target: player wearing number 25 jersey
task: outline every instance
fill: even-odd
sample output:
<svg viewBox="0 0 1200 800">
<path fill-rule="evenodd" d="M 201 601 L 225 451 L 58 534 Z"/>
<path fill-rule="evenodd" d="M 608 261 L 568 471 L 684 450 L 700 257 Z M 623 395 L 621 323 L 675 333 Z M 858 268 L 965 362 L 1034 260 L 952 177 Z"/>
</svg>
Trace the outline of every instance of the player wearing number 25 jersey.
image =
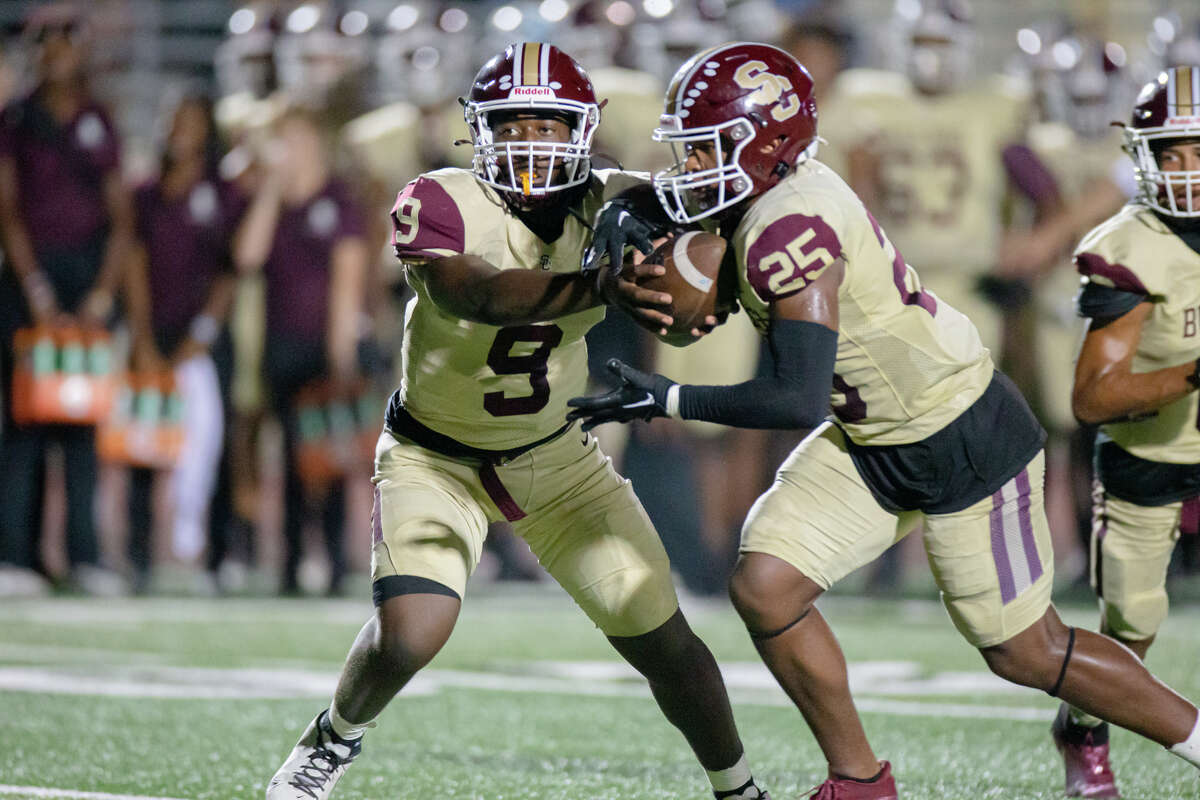
<svg viewBox="0 0 1200 800">
<path fill-rule="evenodd" d="M 665 213 L 673 222 L 715 221 L 735 253 L 740 302 L 766 336 L 775 356 L 775 373 L 734 386 L 685 386 L 611 362 L 622 384 L 607 395 L 569 401 L 586 424 L 668 415 L 746 427 L 814 429 L 779 468 L 774 485 L 756 503 L 746 519 L 730 594 L 765 662 L 804 715 L 829 761 L 830 778 L 814 797 L 889 800 L 898 796 L 888 763 L 877 761 L 856 715 L 837 641 L 813 603 L 832 583 L 875 558 L 922 520 L 926 552 L 952 621 L 999 676 L 1082 704 L 1200 762 L 1196 707 L 1156 681 L 1130 652 L 1103 636 L 1065 627 L 1050 604 L 1053 558 L 1043 503 L 1043 432 L 1021 396 L 995 367 L 970 322 L 922 285 L 850 188 L 813 156 L 817 132 L 811 80 L 802 65 L 780 49 L 740 42 L 703 51 L 681 66 L 667 92 L 664 113 L 653 137 L 676 147 L 676 166 L 653 176 Z M 597 232 L 623 229 L 608 218 L 612 205 L 597 222 Z M 837 422 L 823 419 L 831 405 Z"/>
<path fill-rule="evenodd" d="M 589 147 L 601 112 L 589 79 L 575 61 L 552 45 L 530 42 L 511 45 L 480 69 L 464 107 L 474 144 L 474 168 L 434 171 L 407 184 L 394 205 L 394 245 L 416 293 L 406 312 L 402 387 L 391 397 L 375 455 L 372 572 L 376 613 L 353 646 L 330 708 L 318 714 L 267 789 L 268 800 L 324 799 L 359 752 L 361 736 L 384 706 L 443 646 L 455 625 L 468 579 L 479 562 L 489 523 L 505 520 L 625 659 L 646 677 L 665 716 L 680 729 L 705 769 L 717 800 L 769 800 L 751 777 L 717 664 L 680 613 L 665 550 L 628 481 L 618 475 L 591 435 L 564 421 L 567 399 L 586 387 L 585 332 L 603 316 L 601 292 L 616 303 L 648 303 L 658 294 L 626 280 L 601 287 L 579 267 L 591 236 L 588 225 L 607 196 L 647 179 L 616 171 L 591 172 Z M 640 276 L 661 272 L 662 266 L 645 265 L 634 271 Z"/>
</svg>

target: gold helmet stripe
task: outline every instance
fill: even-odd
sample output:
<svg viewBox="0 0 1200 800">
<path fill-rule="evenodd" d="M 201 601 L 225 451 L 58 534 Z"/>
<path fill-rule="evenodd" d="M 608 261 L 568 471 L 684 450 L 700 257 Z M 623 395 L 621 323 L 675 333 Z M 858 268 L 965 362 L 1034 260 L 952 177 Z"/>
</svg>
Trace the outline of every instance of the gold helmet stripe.
<svg viewBox="0 0 1200 800">
<path fill-rule="evenodd" d="M 1200 81 L 1195 80 L 1195 68 L 1184 66 L 1177 66 L 1169 71 L 1167 93 L 1168 107 L 1167 112 L 1169 117 L 1184 116 L 1191 116 L 1195 114 L 1200 106 L 1200 97 L 1196 97 L 1200 89 Z"/>
<path fill-rule="evenodd" d="M 521 85 L 536 85 L 544 82 L 539 80 L 540 52 L 543 48 L 540 43 L 528 42 L 523 45 Z"/>
</svg>

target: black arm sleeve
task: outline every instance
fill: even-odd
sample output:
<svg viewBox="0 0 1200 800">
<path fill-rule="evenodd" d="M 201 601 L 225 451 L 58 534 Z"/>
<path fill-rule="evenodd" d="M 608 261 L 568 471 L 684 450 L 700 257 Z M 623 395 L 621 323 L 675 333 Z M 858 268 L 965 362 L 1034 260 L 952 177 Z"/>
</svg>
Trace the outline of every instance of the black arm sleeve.
<svg viewBox="0 0 1200 800">
<path fill-rule="evenodd" d="M 1087 281 L 1081 289 L 1077 297 L 1077 304 L 1079 316 L 1093 319 L 1091 329 L 1096 330 L 1114 321 L 1148 299 L 1144 294 L 1122 290 Z"/>
<path fill-rule="evenodd" d="M 837 333 L 820 324 L 803 321 L 777 319 L 772 321 L 768 342 L 775 360 L 774 374 L 731 386 L 680 386 L 680 416 L 685 419 L 703 420 L 736 427 L 772 429 L 807 429 L 820 424 L 828 413 L 838 338 Z"/>
</svg>

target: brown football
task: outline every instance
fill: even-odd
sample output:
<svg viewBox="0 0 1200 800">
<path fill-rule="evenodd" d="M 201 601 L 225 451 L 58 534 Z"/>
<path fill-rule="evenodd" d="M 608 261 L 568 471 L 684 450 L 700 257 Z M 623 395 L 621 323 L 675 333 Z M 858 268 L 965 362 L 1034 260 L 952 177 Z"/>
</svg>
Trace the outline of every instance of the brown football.
<svg viewBox="0 0 1200 800">
<path fill-rule="evenodd" d="M 701 231 L 689 231 L 672 237 L 658 247 L 646 260 L 652 263 L 662 263 L 667 270 L 664 275 L 644 277 L 638 280 L 639 286 L 671 294 L 673 303 L 665 310 L 674 320 L 667 334 L 658 336 L 663 341 L 676 346 L 684 346 L 695 341 L 690 332 L 702 324 L 707 316 L 715 314 L 718 296 L 717 279 L 727 243 L 721 236 Z"/>
</svg>

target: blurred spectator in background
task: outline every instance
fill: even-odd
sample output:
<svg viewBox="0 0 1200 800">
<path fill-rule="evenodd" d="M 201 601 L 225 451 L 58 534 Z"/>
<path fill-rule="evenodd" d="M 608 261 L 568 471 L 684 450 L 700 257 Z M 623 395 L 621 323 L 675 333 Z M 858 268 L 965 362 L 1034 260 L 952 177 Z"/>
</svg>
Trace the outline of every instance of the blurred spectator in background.
<svg viewBox="0 0 1200 800">
<path fill-rule="evenodd" d="M 258 2 L 249 4 L 235 11 L 228 21 L 228 36 L 217 48 L 214 56 L 216 77 L 220 98 L 216 104 L 217 124 L 231 142 L 251 121 L 260 103 L 278 88 L 278 76 L 275 64 L 274 53 L 279 24 L 278 16 L 271 3 Z"/>
<path fill-rule="evenodd" d="M 1000 75 L 968 81 L 974 31 L 970 7 L 964 2 L 930 0 L 911 18 L 897 16 L 896 27 L 904 32 L 904 73 L 884 76 L 855 95 L 865 137 L 852 158 L 850 183 L 895 242 L 904 259 L 919 269 L 928 287 L 975 322 L 985 346 L 1000 357 L 1006 312 L 1028 300 L 1029 292 L 1013 275 L 1001 274 L 1000 265 L 1011 191 L 1032 201 L 1046 218 L 1056 210 L 1059 199 L 1047 170 L 1022 143 L 1032 110 L 1027 90 L 1016 82 Z M 1012 271 L 1034 266 L 1020 263 Z"/>
<path fill-rule="evenodd" d="M 919 270 L 927 287 L 970 318 L 997 361 L 1022 389 L 1030 388 L 1032 365 L 1019 358 L 1013 366 L 1004 362 L 1005 344 L 1030 296 L 1028 271 L 1037 265 L 1010 262 L 1002 247 L 1012 229 L 1012 210 L 1018 199 L 1031 204 L 1040 222 L 1060 211 L 1061 201 L 1049 171 L 1023 142 L 1032 109 L 1025 86 L 1005 76 L 972 77 L 970 66 L 975 49 L 973 9 L 963 0 L 929 0 L 923 3 L 897 4 L 893 29 L 901 38 L 898 54 L 902 69 L 889 73 L 867 73 L 840 83 L 841 102 L 853 105 L 856 129 L 847 155 L 848 181 L 895 243 L 904 260 Z M 871 584 L 880 589 L 900 583 L 900 560 L 893 551 L 878 562 Z"/>
<path fill-rule="evenodd" d="M 124 591 L 123 581 L 114 573 L 101 567 L 93 513 L 97 466 L 93 428 L 80 426 L 15 426 L 10 417 L 14 330 L 29 325 L 68 322 L 99 327 L 108 320 L 129 252 L 132 230 L 131 203 L 119 172 L 120 146 L 107 109 L 91 95 L 86 78 L 87 22 L 75 7 L 55 4 L 35 9 L 24 32 L 36 50 L 37 81 L 32 93 L 7 106 L 0 121 L 0 236 L 8 266 L 0 278 L 0 350 L 3 354 L 5 430 L 0 443 L 0 472 L 6 484 L 0 499 L 0 564 L 5 564 L 5 585 L 36 587 L 35 570 L 45 573 L 39 554 L 47 447 L 54 443 L 62 448 L 67 492 L 67 553 L 73 585 L 88 593 L 109 594 Z"/>
<path fill-rule="evenodd" d="M 161 156 L 161 175 L 134 192 L 137 244 L 126 278 L 127 306 L 132 334 L 132 367 L 139 372 L 173 371 L 184 402 L 184 445 L 171 479 L 173 554 L 185 562 L 195 562 L 208 542 L 207 568 L 214 578 L 229 549 L 231 502 L 229 466 L 226 457 L 233 355 L 226 322 L 233 297 L 235 279 L 229 244 L 246 203 L 231 185 L 218 178 L 217 169 L 222 152 L 215 125 L 211 100 L 202 94 L 188 94 L 175 105 Z M 129 495 L 129 557 L 134 573 L 134 590 L 146 590 L 150 575 L 152 518 L 151 495 L 154 472 L 147 468 L 132 468 Z M 203 535 L 206 513 L 208 517 L 208 536 Z"/>
<path fill-rule="evenodd" d="M 365 112 L 370 105 L 367 91 L 370 44 L 367 34 L 370 19 L 362 9 L 341 10 L 340 5 L 326 0 L 317 0 L 295 6 L 286 16 L 282 30 L 275 43 L 275 61 L 280 87 L 289 97 L 309 108 L 322 110 L 322 120 L 334 128 L 339 128 L 351 119 Z"/>
<path fill-rule="evenodd" d="M 1013 243 L 1025 252 L 1013 260 L 1033 267 L 1029 274 L 1034 289 L 1035 333 L 1026 344 L 1025 357 L 1035 366 L 1037 412 L 1050 437 L 1047 446 L 1048 503 L 1054 513 L 1062 497 L 1069 513 L 1061 517 L 1064 537 L 1073 522 L 1077 540 L 1055 548 L 1064 553 L 1086 553 L 1091 539 L 1092 448 L 1095 426 L 1078 426 L 1070 405 L 1075 362 L 1087 324 L 1076 312 L 1075 298 L 1079 290 L 1079 276 L 1071 266 L 1070 251 L 1087 230 L 1117 211 L 1136 190 L 1132 163 L 1121 151 L 1122 131 L 1109 123 L 1124 116 L 1131 100 L 1124 76 L 1125 51 L 1119 45 L 1096 35 L 1047 25 L 1033 26 L 1017 40 L 1027 61 L 1043 118 L 1029 129 L 1028 144 L 1052 172 L 1064 202 L 1066 211 L 1033 234 Z M 1072 568 L 1080 581 L 1087 580 L 1086 558 L 1078 558 Z"/>
<path fill-rule="evenodd" d="M 844 142 L 853 139 L 851 131 L 853 109 L 840 101 L 846 92 L 839 90 L 838 84 L 843 72 L 850 64 L 854 40 L 853 29 L 835 4 L 824 2 L 794 20 L 781 37 L 780 45 L 805 66 L 813 80 L 814 97 L 820 110 L 822 132 L 818 158 L 845 179 L 848 175 L 845 152 L 842 148 Z"/>
<path fill-rule="evenodd" d="M 233 249 L 236 266 L 243 272 L 261 271 L 265 279 L 265 335 L 263 370 L 273 409 L 284 429 L 285 466 L 284 531 L 286 548 L 281 587 L 284 593 L 297 593 L 304 521 L 311 510 L 321 517 L 330 567 L 329 593 L 339 593 L 346 566 L 343 542 L 345 482 L 334 482 L 320 498 L 306 491 L 298 473 L 295 452 L 298 433 L 292 405 L 301 389 L 318 379 L 330 378 L 337 392 L 348 393 L 357 375 L 356 350 L 368 259 L 365 216 L 350 188 L 332 173 L 331 146 L 315 113 L 293 104 L 280 115 L 264 158 L 265 174 L 236 235 Z"/>
</svg>

